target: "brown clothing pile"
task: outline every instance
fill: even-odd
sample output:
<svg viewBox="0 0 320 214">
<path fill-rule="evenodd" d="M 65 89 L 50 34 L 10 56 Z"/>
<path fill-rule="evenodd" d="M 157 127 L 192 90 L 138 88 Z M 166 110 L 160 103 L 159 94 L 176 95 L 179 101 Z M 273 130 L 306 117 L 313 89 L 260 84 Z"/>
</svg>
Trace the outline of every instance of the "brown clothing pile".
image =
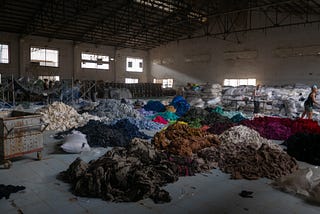
<svg viewBox="0 0 320 214">
<path fill-rule="evenodd" d="M 158 149 L 167 151 L 173 154 L 176 154 L 182 156 L 192 156 L 192 154 L 196 154 L 201 149 L 212 146 L 216 146 L 220 144 L 219 140 L 215 136 L 197 128 L 191 128 L 186 124 L 180 123 L 176 123 L 171 125 L 165 130 L 157 133 L 153 138 L 153 142 Z"/>
</svg>

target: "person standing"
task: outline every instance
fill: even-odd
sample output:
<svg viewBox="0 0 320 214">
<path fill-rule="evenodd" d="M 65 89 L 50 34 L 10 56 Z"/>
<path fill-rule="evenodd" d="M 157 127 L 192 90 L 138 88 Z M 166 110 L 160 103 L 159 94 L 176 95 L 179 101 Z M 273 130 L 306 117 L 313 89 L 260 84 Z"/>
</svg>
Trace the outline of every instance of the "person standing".
<svg viewBox="0 0 320 214">
<path fill-rule="evenodd" d="M 254 108 L 254 112 L 253 110 L 254 115 L 259 113 L 260 111 L 259 112 L 260 104 L 260 98 L 262 94 L 261 93 L 261 86 L 262 85 L 258 84 L 255 89 L 253 93 Z"/>
<path fill-rule="evenodd" d="M 319 105 L 319 103 L 315 100 L 317 92 L 317 86 L 315 85 L 314 84 L 311 88 L 311 92 L 308 97 L 306 101 L 304 103 L 304 107 L 305 109 L 301 116 L 301 118 L 304 118 L 306 114 L 307 116 L 308 119 L 312 119 L 313 113 L 313 105 L 315 104 Z"/>
<path fill-rule="evenodd" d="M 44 90 L 48 90 L 49 88 L 49 80 L 47 79 L 43 79 L 43 88 Z"/>
</svg>

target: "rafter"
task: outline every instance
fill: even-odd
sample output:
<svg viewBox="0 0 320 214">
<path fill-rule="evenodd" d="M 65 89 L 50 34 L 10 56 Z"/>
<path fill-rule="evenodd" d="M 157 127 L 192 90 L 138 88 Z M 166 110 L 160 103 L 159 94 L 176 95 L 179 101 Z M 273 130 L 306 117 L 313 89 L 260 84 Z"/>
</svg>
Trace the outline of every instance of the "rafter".
<svg viewBox="0 0 320 214">
<path fill-rule="evenodd" d="M 308 23 L 317 23 L 320 13 L 320 0 L 314 0 L 199 0 L 195 1 L 187 0 L 71 0 L 24 0 L 16 1 L 0 0 L 0 30 L 19 33 L 23 35 L 35 35 L 84 42 L 104 44 L 120 47 L 137 47 L 147 49 L 172 41 L 180 39 L 186 39 L 209 36 L 221 39 L 239 41 L 238 34 L 256 30 L 264 30 L 276 27 L 290 26 Z M 261 17 L 258 21 L 256 16 Z"/>
</svg>

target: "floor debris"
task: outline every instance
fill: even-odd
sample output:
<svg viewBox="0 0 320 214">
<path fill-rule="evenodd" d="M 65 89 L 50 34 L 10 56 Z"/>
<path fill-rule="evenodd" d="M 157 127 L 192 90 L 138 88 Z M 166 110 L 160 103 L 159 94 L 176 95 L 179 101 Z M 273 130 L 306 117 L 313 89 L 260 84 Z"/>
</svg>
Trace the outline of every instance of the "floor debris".
<svg viewBox="0 0 320 214">
<path fill-rule="evenodd" d="M 243 190 L 238 194 L 242 197 L 247 198 L 253 198 L 252 194 L 254 193 L 251 191 Z"/>
<path fill-rule="evenodd" d="M 20 186 L 8 185 L 0 184 L 0 198 L 1 200 L 4 196 L 5 199 L 9 199 L 11 194 L 14 193 L 16 193 L 20 191 L 25 189 L 25 187 L 24 186 Z"/>
</svg>

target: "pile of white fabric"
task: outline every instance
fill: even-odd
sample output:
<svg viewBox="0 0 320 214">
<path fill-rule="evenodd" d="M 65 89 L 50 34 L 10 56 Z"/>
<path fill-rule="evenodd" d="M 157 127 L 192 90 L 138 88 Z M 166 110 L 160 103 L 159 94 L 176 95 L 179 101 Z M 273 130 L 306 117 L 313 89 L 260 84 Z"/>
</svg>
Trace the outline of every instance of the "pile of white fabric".
<svg viewBox="0 0 320 214">
<path fill-rule="evenodd" d="M 260 136 L 260 134 L 256 131 L 248 127 L 241 125 L 237 126 L 232 127 L 224 132 L 218 137 L 222 144 L 220 145 L 229 144 L 241 144 L 245 147 L 250 147 L 255 149 L 259 149 L 263 144 L 266 144 L 267 146 L 272 148 L 278 150 L 282 151 L 282 148 L 277 144 L 276 144 L 269 140 Z"/>
<path fill-rule="evenodd" d="M 99 120 L 100 118 L 96 116 L 91 115 L 87 113 L 80 114 L 72 107 L 65 104 L 61 102 L 55 102 L 43 108 L 37 110 L 36 113 L 40 113 L 42 116 L 42 120 L 43 122 L 48 124 L 47 129 L 47 130 L 51 130 L 64 131 L 70 129 L 74 127 L 77 127 L 85 125 L 89 120 Z"/>
</svg>

